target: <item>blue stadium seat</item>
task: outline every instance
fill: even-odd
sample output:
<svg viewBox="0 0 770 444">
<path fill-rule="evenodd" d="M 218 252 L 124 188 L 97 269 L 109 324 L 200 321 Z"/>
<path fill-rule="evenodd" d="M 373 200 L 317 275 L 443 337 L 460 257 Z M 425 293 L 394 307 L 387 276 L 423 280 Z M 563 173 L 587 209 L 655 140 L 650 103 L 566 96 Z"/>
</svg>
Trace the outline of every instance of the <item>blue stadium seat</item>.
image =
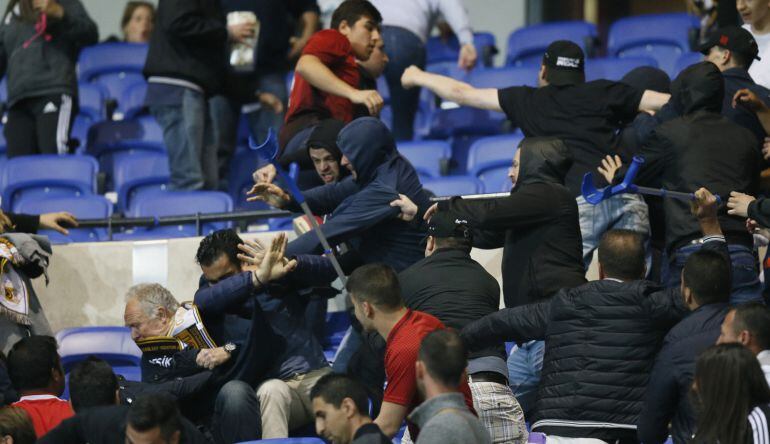
<svg viewBox="0 0 770 444">
<path fill-rule="evenodd" d="M 236 444 L 259 444 L 263 443 L 270 444 L 326 444 L 321 438 L 315 437 L 297 437 L 295 438 L 285 438 L 269 439 L 249 441 L 241 442 Z"/>
<path fill-rule="evenodd" d="M 342 310 L 344 311 L 332 312 L 326 312 L 325 333 L 325 338 L 322 347 L 327 358 L 331 363 L 351 324 L 349 312 Z"/>
<path fill-rule="evenodd" d="M 456 36 L 452 36 L 445 42 L 439 37 L 434 37 L 429 38 L 426 44 L 426 52 L 427 58 L 426 63 L 429 64 L 454 61 L 456 63 L 459 56 L 460 47 L 459 42 Z M 491 32 L 476 32 L 474 35 L 474 46 L 476 47 L 479 63 L 485 66 L 491 66 L 494 55 L 497 53 L 495 37 Z"/>
<path fill-rule="evenodd" d="M 509 167 L 520 142 L 525 137 L 520 131 L 510 134 L 487 137 L 482 138 L 474 142 L 469 149 L 467 165 L 468 174 L 477 175 L 483 170 L 489 168 L 503 165 Z"/>
<path fill-rule="evenodd" d="M 49 155 L 34 155 L 17 157 L 8 160 L 3 170 L 2 183 L 2 208 L 11 212 L 22 199 L 39 199 L 45 197 L 92 195 L 96 189 L 96 174 L 98 170 L 98 165 L 95 159 L 89 156 L 71 155 L 67 156 Z"/>
<path fill-rule="evenodd" d="M 433 178 L 441 176 L 448 168 L 448 162 L 451 156 L 451 146 L 448 142 L 435 140 L 424 140 L 426 141 L 398 142 L 398 152 L 409 161 L 421 177 L 426 177 Z"/>
<path fill-rule="evenodd" d="M 78 154 L 84 154 L 87 152 L 88 134 L 92 123 L 89 117 L 85 115 L 79 114 L 75 117 L 70 133 L 70 141 L 77 140 L 79 144 L 74 152 Z"/>
<path fill-rule="evenodd" d="M 0 79 L 0 103 L 6 103 L 7 101 L 8 96 L 7 89 L 7 76 L 3 76 L 1 81 Z"/>
<path fill-rule="evenodd" d="M 144 103 L 147 87 L 147 83 L 143 79 L 128 86 L 124 91 L 118 102 L 117 113 L 112 117 L 116 118 L 120 116 L 120 120 L 129 119 L 133 119 L 147 110 Z"/>
<path fill-rule="evenodd" d="M 122 98 L 128 88 L 137 83 L 146 81 L 141 73 L 125 72 L 120 72 L 118 73 L 111 73 L 101 75 L 95 79 L 93 83 L 102 89 L 107 97 L 118 101 Z"/>
<path fill-rule="evenodd" d="M 150 189 L 164 189 L 169 181 L 170 175 L 167 155 L 163 153 L 144 151 L 124 152 L 116 153 L 113 159 L 112 183 L 118 196 L 117 206 L 120 211 L 124 212 L 128 210 L 134 197 L 140 192 Z"/>
<path fill-rule="evenodd" d="M 267 208 L 259 202 L 246 202 L 246 192 L 251 189 L 254 183 L 252 174 L 259 165 L 263 164 L 255 151 L 248 149 L 242 149 L 236 151 L 230 162 L 227 178 L 228 192 L 234 203 L 236 210 L 251 210 Z"/>
<path fill-rule="evenodd" d="M 139 193 L 133 198 L 131 207 L 127 213 L 127 217 L 153 217 L 178 216 L 211 213 L 231 212 L 233 208 L 232 199 L 226 193 L 211 191 L 173 191 L 158 190 Z M 180 225 L 149 227 L 139 227 L 123 233 L 118 233 L 113 237 L 117 240 L 134 240 L 152 238 L 165 238 L 197 236 L 195 224 L 184 224 Z M 232 224 L 228 222 L 213 222 L 202 224 L 202 234 L 206 235 L 220 229 L 229 228 Z"/>
<path fill-rule="evenodd" d="M 383 99 L 384 103 L 386 104 L 390 103 L 390 94 L 388 85 L 384 75 L 381 75 L 377 80 L 377 90 Z"/>
<path fill-rule="evenodd" d="M 79 78 L 83 81 L 90 82 L 102 75 L 117 73 L 137 73 L 141 74 L 147 55 L 148 45 L 144 44 L 126 43 L 103 43 L 84 48 L 80 53 L 78 63 L 78 70 Z"/>
<path fill-rule="evenodd" d="M 476 176 L 484 185 L 484 191 L 490 193 L 510 191 L 511 185 L 508 173 L 514 155 L 524 135 L 519 131 L 512 134 L 483 138 L 474 142 L 469 149 L 467 168 L 469 174 Z"/>
<path fill-rule="evenodd" d="M 96 85 L 85 83 L 78 84 L 79 108 L 79 113 L 88 117 L 91 122 L 97 122 L 105 120 L 104 99 L 104 95 L 101 89 Z"/>
<path fill-rule="evenodd" d="M 107 153 L 128 150 L 143 150 L 161 152 L 165 152 L 162 129 L 153 116 L 143 116 L 138 118 L 129 120 L 101 122 L 93 126 L 90 131 L 87 144 L 88 152 L 98 158 Z"/>
<path fill-rule="evenodd" d="M 479 180 L 472 176 L 461 175 L 463 176 L 447 176 L 434 179 L 427 179 L 423 181 L 423 187 L 427 190 L 432 192 L 438 197 L 476 194 L 484 192 L 483 185 Z"/>
<path fill-rule="evenodd" d="M 7 142 L 4 133 L 4 125 L 0 124 L 0 156 L 6 156 L 7 150 Z"/>
<path fill-rule="evenodd" d="M 572 41 L 582 47 L 588 58 L 592 56 L 594 43 L 598 35 L 597 29 L 595 25 L 582 21 L 562 21 L 534 25 L 520 28 L 511 33 L 508 39 L 508 46 L 505 64 L 509 66 L 530 66 L 539 67 L 542 62 L 542 58 L 546 48 L 554 41 L 559 39 Z"/>
<path fill-rule="evenodd" d="M 106 361 L 112 366 L 139 367 L 141 360 L 141 352 L 132 339 L 129 328 L 116 326 L 102 326 L 98 327 L 82 327 L 65 329 L 60 331 L 55 335 L 59 346 L 58 350 L 65 372 L 69 372 L 75 364 L 93 355 Z"/>
<path fill-rule="evenodd" d="M 426 65 L 425 71 L 432 73 L 450 77 L 459 80 L 465 80 L 469 72 L 459 67 L 458 67 L 456 59 L 455 61 L 438 62 Z"/>
<path fill-rule="evenodd" d="M 610 26 L 607 46 L 608 54 L 612 56 L 621 57 L 649 56 L 655 58 L 659 67 L 673 76 L 676 63 L 681 55 L 690 51 L 694 34 L 699 27 L 699 20 L 694 16 L 683 13 L 673 13 L 671 14 L 657 14 L 643 15 L 619 19 Z"/>
<path fill-rule="evenodd" d="M 389 105 L 384 105 L 380 112 L 379 118 L 388 129 L 392 131 L 393 118 L 393 114 L 392 107 L 388 104 Z"/>
<path fill-rule="evenodd" d="M 546 435 L 542 433 L 536 432 L 529 432 L 528 444 L 546 444 Z"/>
<path fill-rule="evenodd" d="M 585 65 L 585 71 L 586 81 L 591 81 L 599 79 L 604 79 L 618 81 L 626 74 L 630 71 L 641 66 L 646 66 L 657 67 L 658 65 L 656 60 L 650 57 L 631 57 L 621 58 L 610 57 L 604 58 L 587 59 Z"/>
<path fill-rule="evenodd" d="M 672 76 L 672 79 L 676 77 L 680 72 L 691 65 L 704 61 L 704 55 L 698 52 L 689 52 L 680 56 L 676 63 L 675 70 Z"/>
<path fill-rule="evenodd" d="M 54 197 L 39 199 L 25 199 L 15 206 L 15 211 L 25 214 L 42 214 L 52 212 L 66 211 L 72 213 L 77 219 L 98 219 L 109 218 L 112 214 L 113 204 L 104 197 L 96 195 L 88 195 L 75 197 Z M 104 228 L 79 228 L 70 230 L 67 236 L 52 230 L 40 230 L 38 234 L 47 235 L 53 244 L 62 244 L 74 242 L 94 242 L 104 240 L 108 237 Z"/>
</svg>

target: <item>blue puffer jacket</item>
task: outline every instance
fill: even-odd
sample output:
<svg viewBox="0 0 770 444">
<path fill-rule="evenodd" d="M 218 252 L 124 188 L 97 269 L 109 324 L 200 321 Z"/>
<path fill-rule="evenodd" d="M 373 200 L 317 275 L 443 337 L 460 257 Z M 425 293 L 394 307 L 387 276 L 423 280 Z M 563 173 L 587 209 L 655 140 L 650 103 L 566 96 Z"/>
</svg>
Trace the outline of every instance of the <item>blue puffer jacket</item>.
<svg viewBox="0 0 770 444">
<path fill-rule="evenodd" d="M 421 242 L 425 235 L 420 229 L 398 219 L 399 209 L 388 205 L 401 194 L 406 195 L 422 209 L 428 206 L 428 195 L 424 190 L 412 165 L 398 153 L 392 134 L 379 120 L 367 117 L 354 120 L 341 131 L 338 138 L 338 146 L 356 171 L 355 183 L 358 188 L 346 186 L 348 181 L 322 187 L 306 194 L 312 210 L 336 208 L 321 229 L 332 245 L 355 238 L 355 246 L 365 263 L 383 262 L 400 271 L 425 257 Z M 290 243 L 287 249 L 287 256 L 322 253 L 321 244 L 314 232 L 308 232 Z M 339 189 L 344 187 L 354 194 L 339 193 Z"/>
</svg>

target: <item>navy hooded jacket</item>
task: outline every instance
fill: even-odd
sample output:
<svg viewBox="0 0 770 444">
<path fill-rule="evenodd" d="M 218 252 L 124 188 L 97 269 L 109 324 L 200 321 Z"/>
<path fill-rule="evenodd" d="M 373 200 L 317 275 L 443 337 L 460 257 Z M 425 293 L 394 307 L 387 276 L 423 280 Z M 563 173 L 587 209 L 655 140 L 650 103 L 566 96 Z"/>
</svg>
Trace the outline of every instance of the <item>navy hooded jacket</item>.
<svg viewBox="0 0 770 444">
<path fill-rule="evenodd" d="M 340 192 L 341 188 L 353 192 L 356 187 L 350 187 L 349 179 L 312 190 L 305 196 L 313 212 L 334 208 L 333 212 L 321 229 L 332 245 L 355 238 L 355 247 L 365 263 L 382 262 L 400 271 L 422 259 L 424 254 L 421 244 L 425 234 L 419 228 L 398 219 L 400 209 L 389 204 L 401 194 L 406 195 L 421 208 L 428 207 L 428 195 L 424 190 L 412 165 L 398 153 L 392 134 L 377 118 L 364 117 L 353 121 L 340 132 L 337 145 L 356 171 L 355 184 L 359 190 L 350 194 Z M 287 256 L 322 253 L 322 247 L 316 234 L 311 231 L 290 242 L 286 251 Z"/>
</svg>

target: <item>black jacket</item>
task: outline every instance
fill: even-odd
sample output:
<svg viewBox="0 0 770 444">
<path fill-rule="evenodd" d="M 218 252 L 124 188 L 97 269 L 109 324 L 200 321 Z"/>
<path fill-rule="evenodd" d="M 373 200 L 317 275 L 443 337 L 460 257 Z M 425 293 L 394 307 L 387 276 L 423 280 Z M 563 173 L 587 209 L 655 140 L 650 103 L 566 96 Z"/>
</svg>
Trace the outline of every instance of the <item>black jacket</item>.
<svg viewBox="0 0 770 444">
<path fill-rule="evenodd" d="M 748 129 L 754 134 L 757 139 L 757 144 L 761 144 L 767 134 L 758 119 L 755 113 L 742 106 L 732 107 L 732 100 L 735 94 L 738 90 L 746 88 L 754 92 L 766 105 L 770 105 L 770 90 L 760 85 L 756 84 L 749 74 L 748 71 L 742 68 L 732 68 L 722 72 L 725 83 L 725 91 L 723 102 L 722 114 L 730 120 Z"/>
<path fill-rule="evenodd" d="M 732 122 L 721 115 L 724 92 L 723 78 L 717 67 L 708 61 L 686 68 L 672 83 L 672 99 L 684 115 L 666 122 L 655 129 L 642 150 L 645 161 L 636 182 L 641 185 L 661 186 L 669 190 L 692 192 L 703 186 L 726 200 L 732 190 L 756 195 L 758 188 L 761 154 L 753 134 L 748 130 Z M 699 226 L 695 218 L 691 215 L 688 202 L 672 199 L 665 199 L 664 206 L 666 225 L 666 247 L 670 252 L 701 236 Z M 726 207 L 721 207 L 719 221 L 728 243 L 753 246 L 752 236 L 746 231 L 743 217 L 727 216 Z"/>
<path fill-rule="evenodd" d="M 512 341 L 545 340 L 545 353 L 535 412 L 531 419 L 533 431 L 570 437 L 590 437 L 609 441 L 635 439 L 635 428 L 642 405 L 644 393 L 657 351 L 666 333 L 686 313 L 678 289 L 665 290 L 648 281 L 621 282 L 610 280 L 591 281 L 578 287 L 560 290 L 551 300 L 514 308 L 504 309 L 466 327 L 461 335 L 472 350 L 490 341 Z"/>
<path fill-rule="evenodd" d="M 646 444 L 664 443 L 668 436 L 668 423 L 672 424 L 671 433 L 674 443 L 683 444 L 688 442 L 694 431 L 696 420 L 693 409 L 688 400 L 691 389 L 695 367 L 695 362 L 700 353 L 710 346 L 714 345 L 720 334 L 720 328 L 729 308 L 726 304 L 710 304 L 698 308 L 672 329 L 665 338 L 662 348 L 656 360 L 645 395 L 645 403 L 638 424 L 638 438 Z"/>
<path fill-rule="evenodd" d="M 458 248 L 438 249 L 431 255 L 413 265 L 399 274 L 398 278 L 406 306 L 412 309 L 428 313 L 436 317 L 448 327 L 460 330 L 469 324 L 487 315 L 498 311 L 500 302 L 500 289 L 496 280 L 477 262 L 472 259 L 469 253 Z M 470 358 L 485 356 L 496 356 L 505 359 L 505 350 L 502 341 L 495 344 L 490 344 L 482 350 L 471 352 Z"/>
<path fill-rule="evenodd" d="M 770 200 L 763 197 L 759 197 L 748 205 L 748 218 L 756 220 L 760 226 L 770 228 Z"/>
<path fill-rule="evenodd" d="M 474 229 L 474 246 L 480 248 L 504 248 L 502 269 L 504 298 L 506 307 L 514 307 L 549 297 L 562 288 L 575 287 L 585 282 L 585 272 L 582 260 L 582 241 L 579 225 L 577 204 L 571 193 L 563 184 L 564 177 L 572 162 L 569 152 L 560 140 L 552 138 L 530 138 L 521 143 L 520 171 L 517 182 L 509 197 L 481 200 L 465 200 L 457 198 L 439 203 L 439 210 L 453 212 L 468 222 L 468 226 Z"/>
<path fill-rule="evenodd" d="M 144 69 L 145 77 L 157 76 L 183 80 L 194 83 L 208 94 L 216 93 L 221 90 L 225 72 L 227 31 L 221 7 L 220 0 L 159 0 L 154 29 L 150 39 L 149 49 Z"/>
<path fill-rule="evenodd" d="M 109 406 L 87 409 L 71 418 L 65 420 L 36 442 L 42 444 L 124 444 L 125 440 L 126 417 L 129 407 L 121 405 L 122 406 Z M 207 440 L 195 426 L 183 417 L 181 418 L 182 426 L 179 444 L 206 444 Z"/>
<path fill-rule="evenodd" d="M 77 79 L 75 67 L 80 49 L 85 46 L 97 43 L 98 39 L 97 27 L 79 0 L 59 0 L 65 12 L 61 20 L 49 19 L 46 30 L 50 40 L 42 36 L 32 39 L 36 33 L 35 24 L 23 21 L 13 11 L 4 17 L 0 25 L 0 77 L 7 74 L 8 86 L 8 105 L 12 106 L 17 102 L 26 98 L 65 94 L 73 97 L 77 96 Z M 27 48 L 23 46 L 28 42 Z"/>
</svg>

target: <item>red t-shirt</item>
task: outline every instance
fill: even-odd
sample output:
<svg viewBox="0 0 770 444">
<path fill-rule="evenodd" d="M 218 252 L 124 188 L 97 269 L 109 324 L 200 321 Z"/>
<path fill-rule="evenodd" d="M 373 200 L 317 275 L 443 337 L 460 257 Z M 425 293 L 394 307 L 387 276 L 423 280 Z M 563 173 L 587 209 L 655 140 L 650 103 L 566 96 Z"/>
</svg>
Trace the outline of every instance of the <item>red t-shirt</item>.
<svg viewBox="0 0 770 444">
<path fill-rule="evenodd" d="M 20 397 L 22 399 L 12 404 L 25 410 L 29 416 L 34 427 L 37 438 L 40 438 L 57 426 L 64 420 L 73 416 L 74 412 L 69 402 L 52 395 L 32 395 Z"/>
<path fill-rule="evenodd" d="M 422 340 L 426 335 L 433 331 L 445 328 L 444 324 L 432 315 L 418 311 L 408 310 L 404 316 L 394 327 L 388 336 L 384 359 L 387 384 L 384 393 L 383 401 L 401 405 L 407 407 L 408 414 L 423 401 L 417 390 L 415 365 Z M 470 411 L 475 413 L 471 392 L 468 383 L 464 380 L 460 388 Z M 417 437 L 417 428 L 409 424 L 411 436 L 413 440 Z"/>
<path fill-rule="evenodd" d="M 347 123 L 353 119 L 353 104 L 346 98 L 326 93 L 314 87 L 296 72 L 294 78 L 294 83 L 289 100 L 289 105 L 284 126 L 281 131 L 280 139 L 282 147 L 300 130 L 307 126 L 306 120 L 309 124 L 327 118 L 333 118 Z M 360 75 L 351 44 L 347 38 L 337 30 L 330 29 L 315 33 L 310 39 L 302 51 L 302 55 L 312 55 L 318 57 L 338 78 L 355 88 L 359 85 Z M 303 120 L 292 125 L 298 119 Z"/>
</svg>

